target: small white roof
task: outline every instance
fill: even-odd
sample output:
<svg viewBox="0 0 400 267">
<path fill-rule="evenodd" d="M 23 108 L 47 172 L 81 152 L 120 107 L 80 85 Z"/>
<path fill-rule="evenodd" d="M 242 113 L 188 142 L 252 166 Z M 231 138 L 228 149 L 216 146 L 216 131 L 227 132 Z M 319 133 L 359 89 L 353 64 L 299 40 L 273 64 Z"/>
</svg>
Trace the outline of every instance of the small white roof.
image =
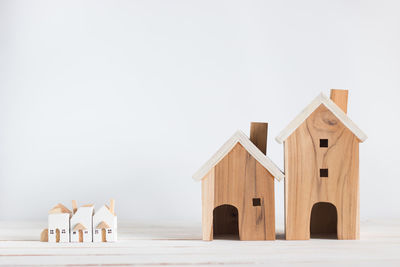
<svg viewBox="0 0 400 267">
<path fill-rule="evenodd" d="M 110 210 L 107 205 L 103 205 L 99 210 L 97 210 L 93 216 L 106 215 L 115 216 L 117 216 L 113 214 Z"/>
<path fill-rule="evenodd" d="M 202 180 L 209 171 L 212 168 L 220 162 L 233 148 L 239 142 L 247 151 L 251 155 L 279 181 L 284 178 L 284 175 L 280 169 L 265 155 L 256 147 L 242 131 L 238 130 L 209 160 L 193 175 L 193 179 L 198 181 Z"/>
<path fill-rule="evenodd" d="M 336 116 L 350 131 L 354 133 L 361 142 L 365 141 L 367 138 L 367 136 L 336 104 L 322 93 L 314 99 L 298 116 L 293 119 L 285 129 L 281 131 L 279 135 L 275 138 L 278 143 L 281 143 L 287 139 L 310 115 L 316 109 L 322 104 Z"/>
<path fill-rule="evenodd" d="M 92 219 L 94 208 L 93 206 L 83 206 L 79 207 L 75 214 L 74 213 L 70 221 L 71 227 L 71 228 L 75 227 L 75 225 L 80 223 L 86 227 L 89 228 L 93 227 L 92 226 Z"/>
</svg>

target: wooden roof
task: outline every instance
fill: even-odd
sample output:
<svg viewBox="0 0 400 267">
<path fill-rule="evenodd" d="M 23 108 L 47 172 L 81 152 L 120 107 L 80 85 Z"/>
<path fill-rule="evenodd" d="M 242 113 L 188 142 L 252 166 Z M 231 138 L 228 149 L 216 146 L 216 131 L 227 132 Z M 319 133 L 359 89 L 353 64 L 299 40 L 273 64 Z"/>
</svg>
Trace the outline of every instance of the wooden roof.
<svg viewBox="0 0 400 267">
<path fill-rule="evenodd" d="M 101 221 L 96 227 L 96 229 L 104 229 L 102 228 L 107 229 L 111 227 L 105 222 L 105 221 Z"/>
<path fill-rule="evenodd" d="M 314 110 L 318 108 L 322 104 L 329 110 L 362 142 L 367 139 L 367 135 L 348 117 L 346 113 L 340 108 L 331 100 L 322 93 L 314 99 L 301 113 L 292 120 L 286 128 L 282 130 L 280 134 L 276 138 L 277 143 L 281 143 L 287 139 L 311 114 Z"/>
<path fill-rule="evenodd" d="M 198 181 L 203 179 L 208 172 L 212 168 L 220 162 L 233 148 L 238 142 L 245 148 L 248 153 L 252 156 L 265 168 L 279 181 L 284 178 L 284 175 L 280 169 L 265 155 L 258 149 L 242 131 L 238 130 L 209 160 L 193 175 L 193 179 Z"/>
<path fill-rule="evenodd" d="M 69 213 L 71 214 L 72 212 L 62 204 L 60 203 L 57 204 L 57 205 L 52 208 L 49 212 L 49 214 L 62 213 Z"/>
<path fill-rule="evenodd" d="M 86 230 L 87 228 L 83 225 L 80 223 L 78 223 L 78 225 L 77 223 L 73 229 L 73 231 Z"/>
</svg>

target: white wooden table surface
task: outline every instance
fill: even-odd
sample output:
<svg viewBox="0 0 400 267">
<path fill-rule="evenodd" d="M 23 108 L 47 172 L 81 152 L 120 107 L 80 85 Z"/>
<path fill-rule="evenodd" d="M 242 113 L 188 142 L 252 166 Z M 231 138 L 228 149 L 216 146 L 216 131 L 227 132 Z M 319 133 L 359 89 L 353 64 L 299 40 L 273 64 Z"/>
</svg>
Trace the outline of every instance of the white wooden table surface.
<svg viewBox="0 0 400 267">
<path fill-rule="evenodd" d="M 119 243 L 61 244 L 44 243 L 37 241 L 41 230 L 46 223 L 22 223 L 0 222 L 0 265 L 5 266 L 149 266 L 165 265 L 170 266 L 200 265 L 213 266 L 227 265 L 232 266 L 264 265 L 275 266 L 284 266 L 296 264 L 300 266 L 317 266 L 321 267 L 334 266 L 400 266 L 400 221 L 392 220 L 384 221 L 366 221 L 361 223 L 361 240 L 355 241 L 344 241 L 315 239 L 308 241 L 287 241 L 283 240 L 250 242 L 229 240 L 216 240 L 212 242 L 205 242 L 200 240 L 201 234 L 200 225 L 137 225 L 130 223 L 119 223 Z M 283 236 L 279 233 L 278 238 Z"/>
</svg>

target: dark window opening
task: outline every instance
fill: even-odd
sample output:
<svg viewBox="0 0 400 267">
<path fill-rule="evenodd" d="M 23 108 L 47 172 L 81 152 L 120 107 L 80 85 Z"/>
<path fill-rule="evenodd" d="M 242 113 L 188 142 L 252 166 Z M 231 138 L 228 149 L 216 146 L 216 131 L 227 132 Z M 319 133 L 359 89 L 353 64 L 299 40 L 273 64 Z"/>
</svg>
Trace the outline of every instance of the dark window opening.
<svg viewBox="0 0 400 267">
<path fill-rule="evenodd" d="M 320 147 L 328 147 L 328 139 L 320 139 Z"/>
<path fill-rule="evenodd" d="M 261 199 L 259 198 L 253 198 L 253 206 L 261 206 Z"/>
<path fill-rule="evenodd" d="M 328 177 L 328 169 L 320 169 L 320 177 Z"/>
</svg>

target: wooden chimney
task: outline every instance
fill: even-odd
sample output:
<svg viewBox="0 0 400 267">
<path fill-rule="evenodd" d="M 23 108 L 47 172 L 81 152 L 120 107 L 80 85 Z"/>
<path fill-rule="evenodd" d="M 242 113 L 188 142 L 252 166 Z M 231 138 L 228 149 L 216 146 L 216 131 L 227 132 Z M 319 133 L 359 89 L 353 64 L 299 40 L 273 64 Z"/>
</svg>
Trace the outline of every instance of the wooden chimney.
<svg viewBox="0 0 400 267">
<path fill-rule="evenodd" d="M 264 154 L 266 154 L 267 146 L 268 125 L 268 123 L 255 122 L 251 122 L 250 133 L 250 139 L 253 144 Z"/>
<path fill-rule="evenodd" d="M 336 89 L 331 89 L 330 95 L 330 99 L 338 106 L 347 114 L 348 95 L 348 90 Z"/>
</svg>

